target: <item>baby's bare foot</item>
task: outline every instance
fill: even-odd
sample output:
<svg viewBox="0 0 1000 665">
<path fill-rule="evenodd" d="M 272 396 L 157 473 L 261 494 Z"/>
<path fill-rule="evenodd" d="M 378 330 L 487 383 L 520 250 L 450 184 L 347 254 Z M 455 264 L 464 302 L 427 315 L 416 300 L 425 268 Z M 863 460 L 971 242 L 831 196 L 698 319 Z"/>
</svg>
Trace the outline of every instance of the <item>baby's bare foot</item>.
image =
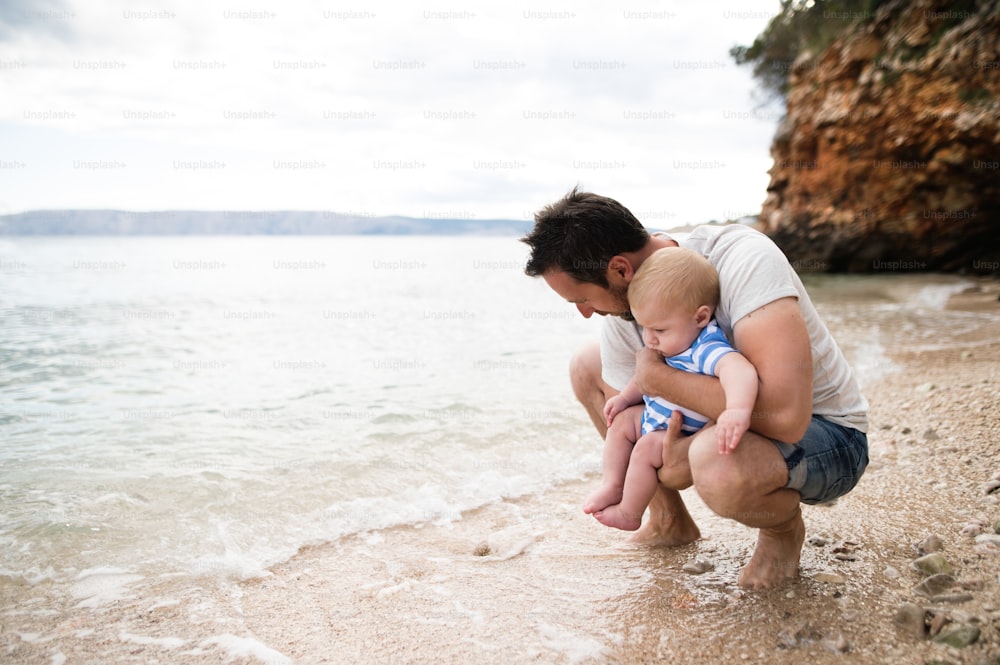
<svg viewBox="0 0 1000 665">
<path fill-rule="evenodd" d="M 584 512 L 587 514 L 592 514 L 605 509 L 620 502 L 623 494 L 623 487 L 614 485 L 603 485 L 589 496 L 584 505 Z"/>
<path fill-rule="evenodd" d="M 635 531 L 640 527 L 641 523 L 642 513 L 637 514 L 633 513 L 627 513 L 623 511 L 620 504 L 607 507 L 603 510 L 594 513 L 594 517 L 600 522 L 606 526 L 628 531 Z"/>
</svg>

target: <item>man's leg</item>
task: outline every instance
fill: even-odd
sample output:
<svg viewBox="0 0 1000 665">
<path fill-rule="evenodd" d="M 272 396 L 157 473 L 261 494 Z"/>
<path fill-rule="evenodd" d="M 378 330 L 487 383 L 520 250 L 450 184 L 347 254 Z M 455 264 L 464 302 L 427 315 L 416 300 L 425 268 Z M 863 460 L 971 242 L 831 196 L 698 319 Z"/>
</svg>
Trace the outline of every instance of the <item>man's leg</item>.
<svg viewBox="0 0 1000 665">
<path fill-rule="evenodd" d="M 680 435 L 682 416 L 680 411 L 674 411 L 662 442 L 662 465 L 657 471 L 658 484 L 657 490 L 649 504 L 650 518 L 632 537 L 633 542 L 653 546 L 678 546 L 692 543 L 701 537 L 699 529 L 687 509 L 678 491 L 692 486 L 690 466 L 687 459 L 691 438 Z"/>
<path fill-rule="evenodd" d="M 650 518 L 632 537 L 632 541 L 640 544 L 654 546 L 676 546 L 688 544 L 700 538 L 700 532 L 690 515 L 677 490 L 664 487 L 661 483 L 650 504 Z M 618 392 L 603 381 L 601 373 L 600 351 L 599 344 L 595 342 L 581 349 L 571 360 L 570 369 L 571 382 L 575 394 L 584 407 L 602 438 L 606 436 L 607 431 L 603 411 L 606 400 Z"/>
<path fill-rule="evenodd" d="M 600 353 L 600 346 L 597 341 L 580 349 L 570 362 L 570 380 L 575 395 L 584 407 L 593 424 L 604 440 L 607 434 L 606 420 L 603 412 L 607 400 L 619 392 L 611 387 L 603 381 L 602 377 Z"/>
<path fill-rule="evenodd" d="M 672 547 L 685 545 L 696 541 L 701 537 L 699 529 L 687 509 L 679 492 L 659 484 L 657 490 L 649 504 L 650 517 L 630 539 L 634 543 L 647 546 Z"/>
<path fill-rule="evenodd" d="M 741 586 L 753 588 L 770 588 L 797 576 L 805 530 L 799 506 L 801 495 L 795 490 L 785 488 L 788 478 L 788 468 L 784 458 L 772 441 L 748 431 L 732 455 L 719 455 L 713 427 L 708 427 L 693 437 L 689 450 L 689 458 L 694 485 L 705 503 L 719 515 L 759 529 L 757 544 L 753 556 L 741 571 L 738 582 Z"/>
</svg>

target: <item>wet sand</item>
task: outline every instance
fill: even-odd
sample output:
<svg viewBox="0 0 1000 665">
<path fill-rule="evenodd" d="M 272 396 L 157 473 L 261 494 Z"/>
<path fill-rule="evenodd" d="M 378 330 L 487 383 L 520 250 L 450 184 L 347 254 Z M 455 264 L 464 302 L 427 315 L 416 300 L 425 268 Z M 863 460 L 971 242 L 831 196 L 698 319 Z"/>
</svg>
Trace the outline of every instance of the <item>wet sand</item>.
<svg viewBox="0 0 1000 665">
<path fill-rule="evenodd" d="M 710 514 L 691 489 L 684 493 L 704 536 L 698 543 L 675 549 L 647 549 L 628 545 L 627 534 L 605 528 L 581 512 L 580 504 L 597 480 L 560 486 L 544 496 L 498 503 L 465 516 L 454 524 L 397 529 L 304 550 L 267 579 L 245 584 L 242 602 L 248 628 L 262 641 L 298 663 L 485 662 L 521 663 L 764 662 L 780 663 L 999 662 L 1000 649 L 1000 553 L 974 538 L 967 526 L 978 518 L 990 533 L 1000 514 L 996 493 L 988 494 L 984 486 L 1000 469 L 1000 421 L 996 401 L 1000 386 L 1000 343 L 977 338 L 956 340 L 952 350 L 899 350 L 892 359 L 905 367 L 866 391 L 871 403 L 871 466 L 857 488 L 831 506 L 804 506 L 807 537 L 798 581 L 768 592 L 743 592 L 734 583 L 752 548 L 756 532 Z M 967 622 L 981 629 L 978 642 L 959 650 L 912 636 L 894 622 L 896 611 L 906 602 L 939 610 L 952 623 Z M 910 569 L 920 541 L 932 534 L 942 539 L 944 556 L 954 569 L 956 600 L 930 602 L 911 590 L 924 576 Z M 1000 314 L 996 281 L 983 281 L 977 291 L 955 295 L 948 307 Z M 683 565 L 707 559 L 715 569 L 699 575 L 683 572 Z"/>
<path fill-rule="evenodd" d="M 977 535 L 993 533 L 1000 514 L 1000 492 L 987 493 L 987 484 L 1000 470 L 1000 415 L 1000 346 L 995 334 L 954 340 L 953 349 L 897 349 L 891 359 L 902 367 L 865 391 L 871 403 L 871 466 L 857 488 L 831 506 L 803 506 L 807 532 L 799 580 L 767 592 L 744 592 L 734 584 L 751 551 L 756 532 L 713 515 L 690 489 L 683 493 L 704 536 L 699 542 L 672 550 L 630 546 L 627 534 L 603 527 L 581 511 L 581 503 L 599 479 L 562 484 L 543 495 L 496 502 L 453 523 L 389 529 L 304 549 L 265 578 L 219 586 L 213 582 L 180 596 L 165 577 L 156 598 L 114 600 L 114 572 L 93 581 L 104 600 L 89 605 L 86 594 L 59 598 L 42 585 L 30 591 L 0 583 L 4 610 L 0 633 L 0 660 L 15 663 L 469 663 L 646 663 L 926 663 L 996 663 L 1000 657 L 1000 552 Z M 933 610 L 946 621 L 976 626 L 980 638 L 959 650 L 912 635 L 893 618 L 906 602 Z M 910 569 L 919 543 L 930 535 L 939 536 L 955 582 L 950 599 L 929 601 L 912 590 L 924 576 Z M 999 282 L 983 279 L 978 290 L 953 296 L 948 307 L 993 314 L 1000 323 Z M 682 568 L 701 559 L 715 567 L 700 575 Z"/>
</svg>

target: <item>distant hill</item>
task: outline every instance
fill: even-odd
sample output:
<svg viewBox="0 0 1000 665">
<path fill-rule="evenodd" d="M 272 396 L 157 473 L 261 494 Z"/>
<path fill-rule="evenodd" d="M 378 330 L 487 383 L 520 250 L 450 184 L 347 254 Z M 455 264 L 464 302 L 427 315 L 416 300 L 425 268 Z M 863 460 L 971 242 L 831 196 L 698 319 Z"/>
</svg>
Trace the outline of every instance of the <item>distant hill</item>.
<svg viewBox="0 0 1000 665">
<path fill-rule="evenodd" d="M 336 213 L 329 211 L 171 211 L 136 212 L 116 210 L 40 210 L 0 216 L 0 235 L 377 235 L 520 235 L 530 230 L 532 222 L 515 220 L 435 219 L 394 216 L 380 217 Z"/>
</svg>

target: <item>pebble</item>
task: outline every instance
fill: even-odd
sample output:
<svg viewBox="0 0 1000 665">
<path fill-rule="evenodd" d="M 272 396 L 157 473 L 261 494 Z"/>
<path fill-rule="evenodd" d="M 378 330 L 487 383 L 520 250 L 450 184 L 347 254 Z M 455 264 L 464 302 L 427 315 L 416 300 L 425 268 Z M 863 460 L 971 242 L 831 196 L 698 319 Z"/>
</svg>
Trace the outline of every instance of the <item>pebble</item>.
<svg viewBox="0 0 1000 665">
<path fill-rule="evenodd" d="M 687 573 L 694 575 L 699 575 L 715 569 L 715 564 L 710 561 L 701 559 L 687 563 L 682 566 L 682 570 Z"/>
<path fill-rule="evenodd" d="M 824 639 L 823 644 L 825 648 L 834 653 L 847 653 L 850 649 L 850 645 L 849 643 L 842 633 L 839 632 Z"/>
<path fill-rule="evenodd" d="M 928 608 L 933 612 L 941 613 L 948 621 L 956 623 L 968 623 L 977 621 L 974 617 L 962 611 L 956 609 L 936 608 Z"/>
<path fill-rule="evenodd" d="M 928 632 L 931 637 L 935 637 L 949 620 L 948 616 L 944 611 L 934 610 L 930 610 L 928 614 L 930 619 L 928 626 Z"/>
<path fill-rule="evenodd" d="M 901 575 L 899 570 L 892 566 L 887 566 L 883 572 L 886 577 L 890 579 L 898 579 Z"/>
<path fill-rule="evenodd" d="M 936 432 L 933 428 L 928 428 L 923 435 L 925 440 L 932 441 L 940 439 L 939 435 Z"/>
<path fill-rule="evenodd" d="M 795 648 L 799 646 L 800 638 L 800 631 L 793 632 L 787 629 L 779 632 L 777 638 L 779 647 L 790 648 Z"/>
<path fill-rule="evenodd" d="M 973 600 L 974 596 L 969 593 L 947 593 L 945 594 L 941 594 L 931 597 L 931 602 L 959 603 L 966 602 Z"/>
<path fill-rule="evenodd" d="M 955 623 L 944 627 L 934 639 L 935 642 L 945 644 L 957 648 L 962 648 L 970 645 L 974 643 L 979 639 L 980 633 L 980 629 L 974 625 L 962 623 Z"/>
<path fill-rule="evenodd" d="M 936 535 L 932 534 L 927 536 L 922 540 L 914 545 L 914 547 L 919 554 L 924 555 L 941 551 L 944 547 L 942 540 Z"/>
<path fill-rule="evenodd" d="M 996 479 L 991 479 L 986 483 L 984 487 L 986 496 L 994 493 L 998 489 L 1000 489 L 1000 480 Z"/>
<path fill-rule="evenodd" d="M 932 597 L 940 595 L 951 590 L 954 583 L 954 579 L 951 575 L 945 574 L 936 574 L 928 577 L 914 587 L 913 591 L 918 594 L 928 597 Z"/>
<path fill-rule="evenodd" d="M 983 533 L 975 537 L 975 542 L 978 544 L 991 544 L 1000 546 L 1000 534 L 996 533 Z"/>
<path fill-rule="evenodd" d="M 983 555 L 996 555 L 1000 554 L 1000 548 L 990 543 L 982 544 L 977 545 L 972 549 L 975 553 Z"/>
<path fill-rule="evenodd" d="M 914 560 L 911 564 L 912 569 L 927 575 L 934 575 L 952 572 L 952 567 L 942 555 L 938 552 L 934 552 Z"/>
<path fill-rule="evenodd" d="M 919 392 L 930 392 L 936 389 L 936 385 L 928 382 L 917 386 L 916 390 Z"/>
<path fill-rule="evenodd" d="M 777 635 L 779 646 L 786 648 L 798 648 L 821 642 L 829 649 L 839 653 L 849 650 L 850 646 L 844 636 L 839 632 L 824 637 L 820 631 L 808 624 L 797 627 L 791 626 L 781 631 Z"/>
<path fill-rule="evenodd" d="M 925 612 L 921 607 L 913 603 L 904 603 L 897 611 L 893 620 L 896 625 L 903 629 L 904 632 L 916 638 L 923 638 L 926 629 L 925 622 Z"/>
<path fill-rule="evenodd" d="M 846 578 L 838 573 L 832 571 L 827 570 L 816 573 L 813 577 L 813 579 L 819 582 L 838 584 L 842 584 L 846 582 Z"/>
<path fill-rule="evenodd" d="M 975 536 L 984 530 L 985 526 L 980 520 L 972 520 L 963 526 L 960 533 L 965 536 Z"/>
<path fill-rule="evenodd" d="M 828 544 L 829 541 L 825 538 L 821 536 L 816 535 L 809 538 L 807 542 L 811 545 L 817 547 L 822 547 Z"/>
</svg>

